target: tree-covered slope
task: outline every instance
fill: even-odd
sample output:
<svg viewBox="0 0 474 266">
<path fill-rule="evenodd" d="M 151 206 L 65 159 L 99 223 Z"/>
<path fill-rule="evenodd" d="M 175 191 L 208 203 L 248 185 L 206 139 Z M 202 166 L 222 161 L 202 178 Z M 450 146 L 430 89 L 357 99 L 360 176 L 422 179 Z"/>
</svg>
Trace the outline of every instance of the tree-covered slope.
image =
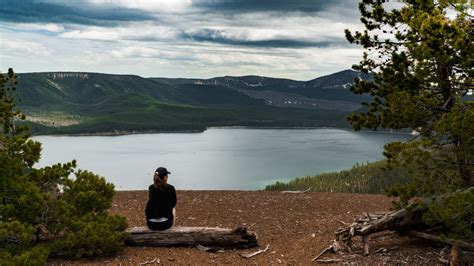
<svg viewBox="0 0 474 266">
<path fill-rule="evenodd" d="M 133 75 L 120 75 L 72 72 L 19 73 L 18 84 L 19 104 L 25 111 L 36 133 L 102 133 L 106 132 L 203 130 L 210 126 L 253 126 L 308 127 L 325 126 L 342 127 L 346 126 L 345 117 L 349 112 L 359 108 L 359 102 L 353 99 L 348 87 L 342 86 L 355 74 L 343 75 L 339 83 L 342 87 L 338 89 L 326 90 L 324 86 L 338 84 L 337 78 L 331 78 L 319 83 L 321 87 L 314 87 L 315 80 L 306 82 L 253 76 L 216 78 L 207 80 L 189 79 L 144 78 Z M 304 94 L 310 95 L 309 91 L 319 91 L 312 94 L 324 96 L 311 98 Z M 340 94 L 335 98 L 331 94 Z"/>
<path fill-rule="evenodd" d="M 266 187 L 265 190 L 279 191 L 282 190 L 305 190 L 309 188 L 313 191 L 338 192 L 359 193 L 383 194 L 391 187 L 402 184 L 409 180 L 407 171 L 403 168 L 398 167 L 388 170 L 384 170 L 386 167 L 386 161 L 378 161 L 361 165 L 357 164 L 350 169 L 338 172 L 324 173 L 314 176 L 298 177 L 286 183 L 282 182 L 277 182 Z"/>
<path fill-rule="evenodd" d="M 259 76 L 243 76 L 239 77 L 229 76 L 219 77 L 208 79 L 187 79 L 179 78 L 175 79 L 163 78 L 149 78 L 157 82 L 176 86 L 180 86 L 192 84 L 199 85 L 216 85 L 232 89 L 253 98 L 262 100 L 268 105 L 316 110 L 336 110 L 353 111 L 359 109 L 361 101 L 366 101 L 371 98 L 367 96 L 355 95 L 350 91 L 350 87 L 354 84 L 354 78 L 371 79 L 371 75 L 358 72 L 351 70 L 346 70 L 307 81 L 299 81 L 287 79 L 265 77 Z"/>
<path fill-rule="evenodd" d="M 239 77 L 231 76 L 218 77 L 209 79 L 186 79 L 152 78 L 150 79 L 160 83 L 164 83 L 172 85 L 193 84 L 199 84 L 218 85 L 240 91 L 244 90 L 265 91 L 271 91 L 295 94 L 308 97 L 329 100 L 340 100 L 360 103 L 360 101 L 366 98 L 354 94 L 350 91 L 350 87 L 354 84 L 354 78 L 358 77 L 364 79 L 371 79 L 371 75 L 358 72 L 351 70 L 345 70 L 339 72 L 324 76 L 308 81 L 299 81 L 287 79 L 265 77 L 261 76 L 243 76 Z"/>
<path fill-rule="evenodd" d="M 44 105 L 62 105 L 66 103 L 76 104 L 93 103 L 97 103 L 112 96 L 122 95 L 132 93 L 136 93 L 146 95 L 152 97 L 157 100 L 172 102 L 182 101 L 186 99 L 185 95 L 181 94 L 168 85 L 155 82 L 133 75 L 116 75 L 93 73 L 65 72 L 52 72 L 48 73 L 35 73 L 19 74 L 18 85 L 22 106 L 44 107 Z"/>
</svg>

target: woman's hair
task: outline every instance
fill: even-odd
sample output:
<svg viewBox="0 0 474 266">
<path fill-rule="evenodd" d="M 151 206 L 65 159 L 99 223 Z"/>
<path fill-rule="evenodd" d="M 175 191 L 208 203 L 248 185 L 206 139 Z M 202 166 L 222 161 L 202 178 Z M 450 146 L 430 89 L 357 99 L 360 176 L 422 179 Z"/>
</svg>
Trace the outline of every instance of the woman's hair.
<svg viewBox="0 0 474 266">
<path fill-rule="evenodd" d="M 165 180 L 164 182 L 165 175 L 162 173 L 155 172 L 153 177 L 154 187 L 157 189 L 163 190 L 166 184 Z"/>
</svg>

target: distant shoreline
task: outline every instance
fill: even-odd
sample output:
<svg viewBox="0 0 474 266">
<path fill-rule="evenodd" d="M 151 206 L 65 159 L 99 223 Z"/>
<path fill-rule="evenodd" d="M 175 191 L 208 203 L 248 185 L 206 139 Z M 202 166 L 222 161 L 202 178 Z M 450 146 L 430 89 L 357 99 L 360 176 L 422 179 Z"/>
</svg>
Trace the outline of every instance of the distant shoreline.
<svg viewBox="0 0 474 266">
<path fill-rule="evenodd" d="M 346 130 L 356 132 L 376 133 L 391 134 L 405 134 L 409 135 L 411 133 L 406 132 L 383 130 L 374 131 L 372 130 L 367 130 L 355 131 L 348 127 L 289 127 L 275 127 L 267 126 L 263 127 L 247 126 L 212 126 L 214 127 L 209 127 L 203 130 L 169 130 L 171 131 L 163 130 L 137 131 L 122 131 L 90 133 L 64 134 L 33 134 L 34 137 L 39 136 L 69 136 L 73 137 L 86 136 L 111 136 L 109 137 L 118 136 L 134 135 L 143 134 L 149 134 L 172 133 L 180 134 L 187 133 L 202 133 L 210 129 L 274 129 L 272 130 L 279 129 L 295 130 L 310 129 L 333 129 Z"/>
<path fill-rule="evenodd" d="M 81 133 L 65 134 L 61 133 L 55 134 L 33 134 L 33 136 L 122 136 L 129 135 L 148 134 L 169 133 L 201 133 L 207 130 L 207 129 L 203 130 L 183 130 L 171 131 L 161 130 L 139 131 L 123 131 L 109 132 L 87 133 Z"/>
</svg>

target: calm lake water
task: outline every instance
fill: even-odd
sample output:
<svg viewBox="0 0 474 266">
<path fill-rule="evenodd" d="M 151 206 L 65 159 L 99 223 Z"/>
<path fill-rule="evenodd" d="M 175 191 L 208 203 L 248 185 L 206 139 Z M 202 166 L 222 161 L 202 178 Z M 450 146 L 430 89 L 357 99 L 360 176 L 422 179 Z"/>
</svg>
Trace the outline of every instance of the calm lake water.
<svg viewBox="0 0 474 266">
<path fill-rule="evenodd" d="M 349 130 L 333 129 L 252 129 L 230 128 L 213 128 L 201 133 L 166 133 L 117 136 L 38 136 L 33 138 L 43 143 L 42 159 L 37 167 L 50 165 L 59 162 L 66 162 L 76 158 L 79 169 L 86 169 L 105 177 L 110 182 L 114 183 L 117 190 L 144 190 L 151 184 L 153 171 L 159 166 L 166 166 L 171 173 L 170 182 L 179 190 L 257 190 L 277 181 L 287 181 L 298 176 L 305 176 L 351 168 L 357 162 L 362 163 L 382 159 L 383 144 L 396 139 L 407 139 L 409 135 L 367 132 L 353 132 Z"/>
</svg>

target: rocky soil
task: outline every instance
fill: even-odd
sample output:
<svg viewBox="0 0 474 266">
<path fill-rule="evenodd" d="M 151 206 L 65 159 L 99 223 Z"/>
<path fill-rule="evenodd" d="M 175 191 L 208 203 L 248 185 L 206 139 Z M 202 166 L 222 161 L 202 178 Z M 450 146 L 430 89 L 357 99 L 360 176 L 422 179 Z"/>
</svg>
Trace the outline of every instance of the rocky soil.
<svg viewBox="0 0 474 266">
<path fill-rule="evenodd" d="M 239 254 L 247 254 L 259 249 L 255 248 L 247 250 L 227 249 L 215 253 L 211 253 L 192 247 L 156 248 L 148 247 L 127 247 L 122 254 L 112 257 L 66 261 L 60 260 L 51 261 L 51 265 L 68 264 L 134 264 L 195 264 L 312 264 L 311 260 L 324 249 L 331 244 L 334 238 L 334 231 L 344 222 L 352 222 L 355 217 L 365 212 L 381 212 L 391 210 L 391 200 L 384 195 L 371 195 L 311 192 L 298 194 L 289 194 L 278 192 L 256 191 L 252 192 L 234 191 L 178 191 L 177 226 L 213 226 L 233 228 L 242 224 L 258 234 L 258 240 L 261 250 L 270 244 L 268 251 L 248 259 L 244 258 Z M 447 257 L 449 251 L 440 246 L 410 238 L 393 234 L 371 241 L 371 251 L 382 251 L 385 247 L 387 252 L 379 252 L 366 257 L 362 256 L 362 242 L 359 238 L 354 244 L 356 248 L 352 254 L 327 254 L 321 257 L 336 259 L 340 259 L 343 264 L 353 263 L 367 265 L 378 265 L 383 264 L 396 265 L 443 264 L 443 259 Z M 122 191 L 117 193 L 110 212 L 126 216 L 130 227 L 145 225 L 144 208 L 147 197 L 147 191 Z M 473 257 L 467 254 L 468 263 L 474 263 Z"/>
</svg>

